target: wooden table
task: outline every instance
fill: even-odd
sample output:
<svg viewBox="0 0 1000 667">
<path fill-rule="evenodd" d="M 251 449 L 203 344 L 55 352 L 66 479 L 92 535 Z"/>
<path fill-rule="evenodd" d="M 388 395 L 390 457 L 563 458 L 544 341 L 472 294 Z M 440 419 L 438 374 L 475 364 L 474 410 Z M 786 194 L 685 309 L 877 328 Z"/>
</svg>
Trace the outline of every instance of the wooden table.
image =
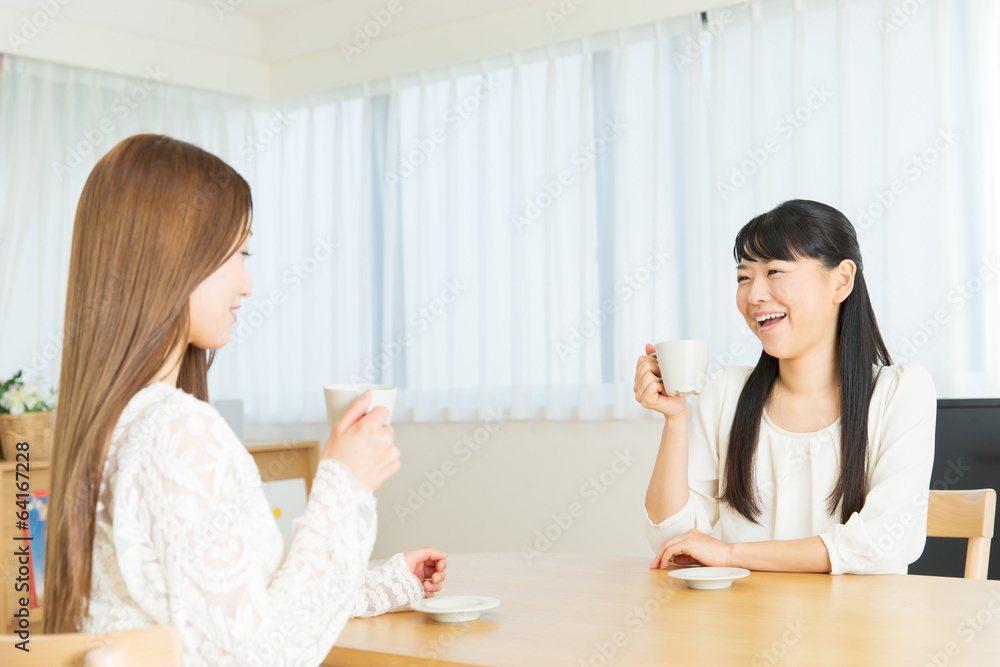
<svg viewBox="0 0 1000 667">
<path fill-rule="evenodd" d="M 709 591 L 692 590 L 663 571 L 648 570 L 652 558 L 604 557 L 547 553 L 528 561 L 521 553 L 450 555 L 446 585 L 440 595 L 478 594 L 498 598 L 502 605 L 483 613 L 481 620 L 455 624 L 437 623 L 417 611 L 350 620 L 323 665 L 350 666 L 564 665 L 574 667 L 689 665 L 834 665 L 1000 666 L 1000 582 L 908 575 L 840 575 L 754 572 L 728 589 Z"/>
</svg>

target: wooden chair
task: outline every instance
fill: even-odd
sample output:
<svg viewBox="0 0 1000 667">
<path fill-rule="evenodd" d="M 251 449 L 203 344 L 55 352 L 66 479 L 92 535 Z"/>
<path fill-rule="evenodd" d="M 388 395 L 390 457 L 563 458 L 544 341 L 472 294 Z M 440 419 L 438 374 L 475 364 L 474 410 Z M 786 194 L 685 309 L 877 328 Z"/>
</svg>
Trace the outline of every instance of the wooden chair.
<svg viewBox="0 0 1000 667">
<path fill-rule="evenodd" d="M 315 440 L 275 444 L 265 444 L 247 445 L 248 450 L 254 458 L 263 482 L 300 478 L 304 478 L 307 496 L 311 491 L 311 486 L 317 472 L 319 457 L 319 442 Z"/>
<path fill-rule="evenodd" d="M 15 647 L 22 640 L 16 635 L 3 635 L 0 639 L 0 663 L 7 667 L 34 667 L 42 664 L 48 667 L 110 667 L 182 667 L 182 652 L 179 638 L 174 626 L 168 625 L 139 629 L 121 633 L 99 634 L 75 633 L 48 635 L 32 632 L 28 646 L 29 653 Z"/>
<path fill-rule="evenodd" d="M 947 537 L 968 538 L 964 578 L 984 580 L 987 578 L 991 540 L 993 536 L 996 508 L 996 492 L 992 489 L 979 489 L 981 490 L 929 491 L 928 507 L 927 537 Z"/>
</svg>

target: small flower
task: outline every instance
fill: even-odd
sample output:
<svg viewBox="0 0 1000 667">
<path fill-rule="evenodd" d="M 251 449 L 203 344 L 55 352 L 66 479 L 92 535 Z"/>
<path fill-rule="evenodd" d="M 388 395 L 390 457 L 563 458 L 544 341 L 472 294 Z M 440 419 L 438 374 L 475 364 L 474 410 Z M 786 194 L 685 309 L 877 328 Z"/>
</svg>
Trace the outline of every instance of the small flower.
<svg viewBox="0 0 1000 667">
<path fill-rule="evenodd" d="M 46 389 L 42 387 L 38 378 L 27 383 L 21 379 L 22 371 L 18 371 L 12 378 L 0 384 L 0 413 L 6 413 L 17 415 L 26 412 L 44 412 L 53 409 L 55 392 L 53 389 Z"/>
</svg>

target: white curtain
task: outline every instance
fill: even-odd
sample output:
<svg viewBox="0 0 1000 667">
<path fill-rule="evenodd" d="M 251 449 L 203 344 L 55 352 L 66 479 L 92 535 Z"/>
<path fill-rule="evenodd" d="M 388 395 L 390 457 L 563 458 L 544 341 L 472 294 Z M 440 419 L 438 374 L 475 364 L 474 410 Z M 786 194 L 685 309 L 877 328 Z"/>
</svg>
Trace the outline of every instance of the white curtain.
<svg viewBox="0 0 1000 667">
<path fill-rule="evenodd" d="M 249 423 L 323 421 L 322 385 L 332 382 L 365 381 L 400 386 L 398 421 L 487 419 L 496 410 L 516 419 L 605 419 L 643 416 L 631 393 L 635 361 L 647 341 L 699 337 L 712 341 L 712 365 L 754 363 L 761 349 L 736 310 L 732 244 L 738 227 L 788 198 L 812 198 L 840 208 L 860 230 L 867 279 L 883 334 L 897 361 L 917 361 L 932 370 L 940 397 L 1000 396 L 1000 224 L 1000 20 L 995 2 L 766 1 L 347 88 L 265 102 L 188 90 L 154 69 L 145 82 L 11 57 L 3 58 L 0 94 L 0 377 L 22 367 L 56 381 L 74 207 L 95 159 L 120 139 L 140 131 L 161 132 L 199 144 L 235 165 L 250 180 L 255 200 L 252 270 L 255 289 L 209 376 L 212 398 L 243 398 Z M 58 176 L 52 165 L 80 152 L 78 165 Z"/>
</svg>

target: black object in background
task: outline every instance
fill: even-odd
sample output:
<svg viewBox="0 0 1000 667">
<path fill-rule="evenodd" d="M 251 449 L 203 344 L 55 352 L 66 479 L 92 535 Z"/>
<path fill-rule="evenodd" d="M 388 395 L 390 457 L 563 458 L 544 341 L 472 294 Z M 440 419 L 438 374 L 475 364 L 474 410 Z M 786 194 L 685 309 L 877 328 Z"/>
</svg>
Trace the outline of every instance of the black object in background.
<svg viewBox="0 0 1000 667">
<path fill-rule="evenodd" d="M 939 399 L 937 412 L 935 460 L 930 485 L 931 490 L 964 490 L 989 488 L 1000 491 L 1000 399 Z M 954 538 L 927 538 L 925 549 L 921 557 L 907 569 L 910 574 L 963 577 L 967 540 Z M 995 535 L 991 543 L 988 579 L 1000 579 L 1000 539 Z"/>
</svg>

